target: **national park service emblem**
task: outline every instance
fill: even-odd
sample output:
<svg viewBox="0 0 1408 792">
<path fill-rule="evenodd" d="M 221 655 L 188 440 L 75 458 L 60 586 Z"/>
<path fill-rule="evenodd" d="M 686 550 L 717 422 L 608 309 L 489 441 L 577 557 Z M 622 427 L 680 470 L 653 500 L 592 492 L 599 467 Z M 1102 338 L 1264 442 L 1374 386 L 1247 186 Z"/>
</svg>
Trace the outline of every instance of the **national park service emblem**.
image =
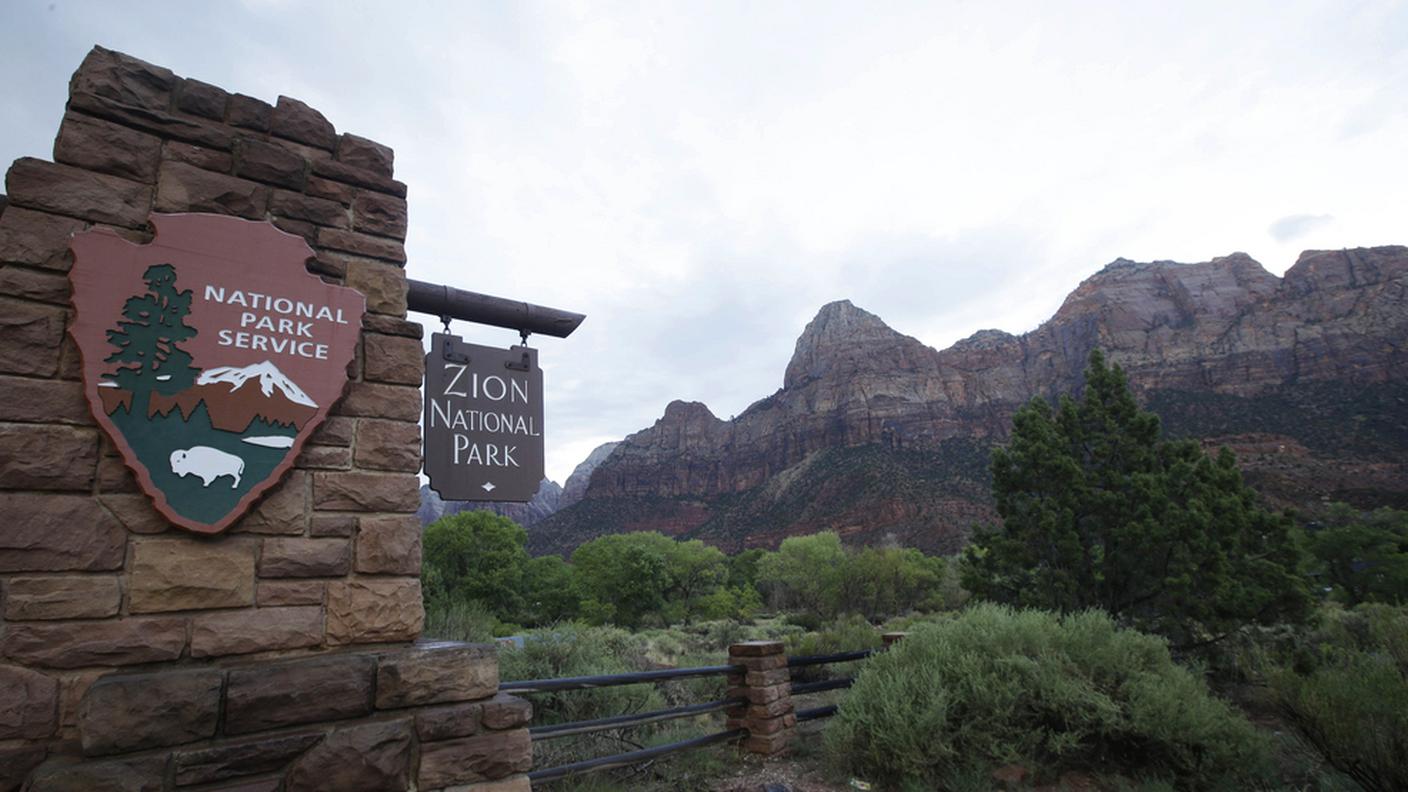
<svg viewBox="0 0 1408 792">
<path fill-rule="evenodd" d="M 232 524 L 291 467 L 300 450 L 343 392 L 359 335 L 365 298 L 353 289 L 327 284 L 306 271 L 305 262 L 314 255 L 306 242 L 269 224 L 214 214 L 152 215 L 156 236 L 150 244 L 135 244 L 101 227 L 74 237 L 75 262 L 70 273 L 76 317 L 69 329 L 82 354 L 85 394 L 94 414 L 160 512 L 173 524 L 201 533 L 218 533 Z"/>
</svg>

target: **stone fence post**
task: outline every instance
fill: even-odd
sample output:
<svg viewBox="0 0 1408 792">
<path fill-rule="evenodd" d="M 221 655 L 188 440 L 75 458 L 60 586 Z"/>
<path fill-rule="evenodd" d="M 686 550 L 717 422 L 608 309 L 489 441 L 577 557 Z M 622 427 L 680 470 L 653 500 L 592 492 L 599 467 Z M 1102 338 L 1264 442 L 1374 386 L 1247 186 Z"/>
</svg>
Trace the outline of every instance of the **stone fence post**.
<svg viewBox="0 0 1408 792">
<path fill-rule="evenodd" d="M 745 751 L 766 756 L 780 755 L 788 749 L 797 723 L 790 691 L 791 679 L 783 644 L 779 641 L 750 641 L 732 644 L 729 648 L 729 664 L 746 668 L 746 673 L 730 675 L 727 696 L 747 698 L 747 705 L 730 709 L 728 713 L 728 729 L 746 728 L 750 734 L 741 744 Z"/>
</svg>

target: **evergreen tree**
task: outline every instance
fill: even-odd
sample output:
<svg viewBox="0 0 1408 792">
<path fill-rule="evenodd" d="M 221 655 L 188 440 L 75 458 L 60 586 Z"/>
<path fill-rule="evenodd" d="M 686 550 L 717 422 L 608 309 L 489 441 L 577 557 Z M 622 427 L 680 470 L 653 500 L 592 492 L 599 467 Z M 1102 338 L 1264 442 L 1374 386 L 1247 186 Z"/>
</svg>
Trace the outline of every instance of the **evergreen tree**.
<svg viewBox="0 0 1408 792">
<path fill-rule="evenodd" d="M 1216 640 L 1242 624 L 1300 618 L 1310 604 L 1288 515 L 1273 515 L 1258 506 L 1255 493 L 1245 486 L 1228 450 L 1210 459 L 1193 440 L 1161 441 L 1158 416 L 1139 410 L 1120 367 L 1107 365 L 1100 351 L 1094 351 L 1085 374 L 1085 392 L 1079 402 L 1063 396 L 1057 409 L 1037 397 L 1015 414 L 1010 446 L 993 451 L 993 492 L 1002 525 L 978 531 L 964 559 L 963 582 L 978 598 L 1068 612 L 1094 607 L 1105 610 L 1126 624 L 1167 636 L 1175 645 L 1192 646 Z"/>
<path fill-rule="evenodd" d="M 196 330 L 184 321 L 190 310 L 192 290 L 176 290 L 176 271 L 170 263 L 149 266 L 142 275 L 148 289 L 146 294 L 128 298 L 116 327 L 107 331 L 107 339 L 115 349 L 104 361 L 120 364 L 110 376 L 111 380 L 134 394 L 134 414 L 140 414 L 152 389 L 164 395 L 175 394 L 191 386 L 198 371 L 191 364 L 193 358 L 178 345 L 196 334 Z"/>
</svg>

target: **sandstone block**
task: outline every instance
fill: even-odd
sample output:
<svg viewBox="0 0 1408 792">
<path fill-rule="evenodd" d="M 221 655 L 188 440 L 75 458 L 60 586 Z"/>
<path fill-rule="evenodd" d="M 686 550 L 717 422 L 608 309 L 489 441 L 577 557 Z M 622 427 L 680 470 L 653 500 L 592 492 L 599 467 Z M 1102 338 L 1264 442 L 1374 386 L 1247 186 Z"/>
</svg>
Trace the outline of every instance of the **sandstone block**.
<svg viewBox="0 0 1408 792">
<path fill-rule="evenodd" d="M 104 456 L 99 459 L 97 474 L 98 490 L 103 493 L 136 493 L 140 491 L 135 478 L 121 457 L 114 456 Z"/>
<path fill-rule="evenodd" d="M 352 382 L 344 398 L 335 409 L 342 416 L 361 416 L 413 422 L 418 420 L 422 411 L 421 393 L 419 387 L 367 382 Z"/>
<path fill-rule="evenodd" d="M 351 545 L 347 540 L 331 538 L 324 539 L 283 537 L 264 539 L 258 569 L 260 578 L 288 578 L 327 577 L 344 575 L 351 569 Z"/>
<path fill-rule="evenodd" d="M 424 351 L 419 340 L 401 336 L 363 333 L 365 361 L 365 378 L 372 380 L 420 386 L 424 373 Z"/>
<path fill-rule="evenodd" d="M 361 192 L 356 197 L 352 206 L 354 219 L 353 228 L 357 231 L 404 240 L 407 232 L 408 220 L 408 211 L 405 199 L 374 192 Z"/>
<path fill-rule="evenodd" d="M 369 418 L 360 422 L 357 433 L 356 462 L 359 468 L 408 472 L 413 473 L 419 471 L 421 466 L 421 439 L 419 425 L 408 422 L 378 420 Z"/>
<path fill-rule="evenodd" d="M 768 687 L 754 688 L 743 687 L 729 688 L 727 695 L 728 698 L 742 697 L 747 698 L 751 704 L 768 704 L 785 696 L 788 691 L 787 686 L 777 685 Z"/>
<path fill-rule="evenodd" d="M 353 186 L 314 175 L 308 175 L 304 191 L 309 195 L 334 201 L 344 206 L 350 206 L 356 191 Z"/>
<path fill-rule="evenodd" d="M 272 115 L 271 130 L 275 135 L 331 151 L 336 147 L 337 140 L 334 127 L 321 113 L 298 100 L 283 96 L 279 96 Z"/>
<path fill-rule="evenodd" d="M 750 735 L 743 743 L 744 750 L 769 756 L 777 755 L 786 751 L 789 745 L 792 734 L 790 729 L 772 734 L 764 735 Z"/>
<path fill-rule="evenodd" d="M 422 741 L 436 741 L 473 735 L 479 732 L 482 718 L 482 705 L 478 703 L 463 703 L 417 710 L 415 716 L 415 726 L 417 734 Z"/>
<path fill-rule="evenodd" d="M 343 655 L 275 664 L 261 664 L 255 667 L 231 670 L 227 686 L 225 715 L 226 733 L 240 734 L 283 726 L 356 717 L 370 713 L 375 659 L 364 655 Z"/>
<path fill-rule="evenodd" d="M 357 536 L 355 568 L 357 572 L 367 574 L 385 574 L 416 575 L 420 573 L 422 562 L 421 537 L 422 530 L 419 519 L 413 514 L 401 515 L 362 516 Z"/>
<path fill-rule="evenodd" d="M 407 283 L 404 271 L 400 267 L 382 262 L 359 258 L 348 258 L 346 262 L 347 272 L 347 285 L 363 293 L 367 299 L 367 311 L 403 318 L 407 309 Z M 417 357 L 423 357 L 423 350 Z"/>
<path fill-rule="evenodd" d="M 413 640 L 420 635 L 424 620 L 420 580 L 415 578 L 392 579 L 357 579 L 328 583 L 326 627 L 329 644 L 389 642 Z"/>
<path fill-rule="evenodd" d="M 112 672 L 107 669 L 98 669 L 62 674 L 59 679 L 60 686 L 59 701 L 59 721 L 61 727 L 72 727 L 76 732 L 82 700 L 88 690 L 98 679 Z"/>
<path fill-rule="evenodd" d="M 298 607 L 268 607 L 201 614 L 192 617 L 191 656 L 196 658 L 315 647 L 323 641 L 323 612 L 320 604 Z"/>
<path fill-rule="evenodd" d="M 117 575 L 90 575 L 86 576 L 40 576 L 11 578 L 5 585 L 4 617 L 8 620 L 15 621 L 84 618 L 100 618 L 117 615 L 121 599 L 121 591 Z"/>
<path fill-rule="evenodd" d="M 13 665 L 0 665 L 0 740 L 11 739 L 39 739 L 51 736 L 58 727 L 58 683 L 51 677 L 36 671 Z"/>
<path fill-rule="evenodd" d="M 148 674 L 106 676 L 94 683 L 84 696 L 79 713 L 79 731 L 84 753 L 92 756 L 186 743 L 213 736 L 217 726 L 223 673 L 215 668 L 192 671 L 167 670 Z"/>
<path fill-rule="evenodd" d="M 179 162 L 167 161 L 161 165 L 157 187 L 156 210 L 166 212 L 209 212 L 239 216 L 251 219 L 263 219 L 269 200 L 270 188 L 254 182 L 201 169 Z"/>
<path fill-rule="evenodd" d="M 233 168 L 233 158 L 230 153 L 216 149 L 175 141 L 167 141 L 163 148 L 163 159 L 187 164 L 203 169 L 228 174 Z"/>
<path fill-rule="evenodd" d="M 319 446 L 309 445 L 304 448 L 300 454 L 296 464 L 299 469 L 316 470 L 346 470 L 352 467 L 352 452 L 350 448 L 344 448 L 329 446 Z"/>
<path fill-rule="evenodd" d="M 278 771 L 321 739 L 321 733 L 305 733 L 230 743 L 202 749 L 175 752 L 173 759 L 176 785 L 181 786 L 209 783 L 242 776 L 255 775 Z"/>
<path fill-rule="evenodd" d="M 261 580 L 256 583 L 256 602 L 261 609 L 278 606 L 317 605 L 322 604 L 326 586 L 324 582 L 312 580 Z"/>
<path fill-rule="evenodd" d="M 45 377 L 53 376 L 58 367 L 60 346 L 65 330 L 65 311 L 61 308 L 8 299 L 0 299 L 0 372 Z"/>
<path fill-rule="evenodd" d="M 308 442 L 312 444 L 347 447 L 351 445 L 355 434 L 355 421 L 351 418 L 335 416 L 329 416 L 315 432 Z"/>
<path fill-rule="evenodd" d="M 348 472 L 314 472 L 314 504 L 317 509 L 331 511 L 398 512 L 413 513 L 419 506 L 419 490 L 417 476 L 410 474 L 386 473 Z"/>
<path fill-rule="evenodd" d="M 298 759 L 287 775 L 286 792 L 318 792 L 329 789 L 372 792 L 409 788 L 412 757 L 412 739 L 409 720 L 370 723 L 338 729 Z"/>
<path fill-rule="evenodd" d="M 390 147 L 365 138 L 349 134 L 342 134 L 336 152 L 336 159 L 343 164 L 389 178 L 393 176 L 394 153 Z"/>
<path fill-rule="evenodd" d="M 406 198 L 406 185 L 388 177 L 334 160 L 319 160 L 313 162 L 313 174 L 323 178 L 385 193 L 401 198 Z"/>
<path fill-rule="evenodd" d="M 251 129 L 261 132 L 269 132 L 273 111 L 273 106 L 259 99 L 241 94 L 233 94 L 228 103 L 228 123 L 233 126 L 242 128 Z"/>
<path fill-rule="evenodd" d="M 310 534 L 315 537 L 351 537 L 356 530 L 358 521 L 356 517 L 349 515 L 318 514 L 313 516 L 310 523 Z"/>
<path fill-rule="evenodd" d="M 233 532 L 273 535 L 301 535 L 306 527 L 307 478 L 305 473 L 294 471 L 287 475 L 284 481 L 268 492 L 250 513 L 235 525 Z"/>
<path fill-rule="evenodd" d="M 177 78 L 169 69 L 151 64 L 123 53 L 96 46 L 87 55 L 71 79 L 69 88 L 71 93 L 87 93 L 125 104 L 155 110 L 164 110 L 169 104 L 172 89 L 176 86 Z"/>
<path fill-rule="evenodd" d="M 83 230 L 86 224 L 81 220 L 10 205 L 0 215 L 0 261 L 24 264 L 65 271 L 72 265 L 66 254 L 72 235 Z"/>
<path fill-rule="evenodd" d="M 162 792 L 169 755 L 163 755 L 84 762 L 77 764 L 53 764 L 37 770 L 28 788 L 34 792 Z"/>
<path fill-rule="evenodd" d="M 500 693 L 483 704 L 482 724 L 488 729 L 501 730 L 523 727 L 530 723 L 532 716 L 532 706 L 529 701 L 506 694 Z"/>
<path fill-rule="evenodd" d="M 226 105 L 230 97 L 228 93 L 219 87 L 193 79 L 182 79 L 177 88 L 175 107 L 180 111 L 216 121 L 220 121 L 224 119 Z"/>
<path fill-rule="evenodd" d="M 0 426 L 0 487 L 18 489 L 71 490 L 91 490 L 98 460 L 98 446 L 96 429 L 36 424 Z"/>
<path fill-rule="evenodd" d="M 9 792 L 20 790 L 33 769 L 43 762 L 47 754 L 47 745 L 43 743 L 20 743 L 7 745 L 0 744 L 0 789 Z"/>
<path fill-rule="evenodd" d="M 293 190 L 303 190 L 306 166 L 303 158 L 277 145 L 251 138 L 240 138 L 235 141 L 234 151 L 235 159 L 235 175 L 241 177 L 289 188 Z"/>
<path fill-rule="evenodd" d="M 23 423 L 61 423 L 81 425 L 92 425 L 92 417 L 80 382 L 36 379 L 0 375 L 0 421 Z"/>
<path fill-rule="evenodd" d="M 122 525 L 94 499 L 88 496 L 28 493 L 0 493 L 0 514 L 5 515 L 6 528 L 0 531 L 0 572 L 83 571 L 99 571 L 120 569 L 123 563 L 127 537 Z"/>
<path fill-rule="evenodd" d="M 205 540 L 185 536 L 177 538 L 144 538 L 135 541 L 129 571 L 129 610 L 133 613 L 141 613 L 250 606 L 254 605 L 255 542 L 236 539 Z"/>
<path fill-rule="evenodd" d="M 155 134 L 161 137 L 226 150 L 232 147 L 232 137 L 228 128 L 205 121 L 200 121 L 166 112 L 130 106 L 89 94 L 71 94 L 69 101 L 69 109 L 84 114 L 106 119 L 123 125 Z"/>
<path fill-rule="evenodd" d="M 778 654 L 753 657 L 744 656 L 734 658 L 733 664 L 742 666 L 749 671 L 763 672 L 787 667 L 787 656 Z"/>
<path fill-rule="evenodd" d="M 111 511 L 129 532 L 148 535 L 163 533 L 170 528 L 170 524 L 155 508 L 146 494 L 134 493 L 106 493 L 99 496 L 100 502 Z"/>
<path fill-rule="evenodd" d="M 497 654 L 490 644 L 454 644 L 425 649 L 414 649 L 381 656 L 378 664 L 376 706 L 381 709 L 483 699 L 494 695 L 499 684 Z"/>
<path fill-rule="evenodd" d="M 180 656 L 186 644 L 186 624 L 184 619 L 169 618 L 133 618 L 92 622 L 78 621 L 9 624 L 0 640 L 4 656 L 18 662 L 50 668 L 75 668 L 125 665 L 173 660 Z"/>
<path fill-rule="evenodd" d="M 149 183 L 155 180 L 161 147 L 160 139 L 152 135 L 78 113 L 69 112 L 64 116 L 55 144 L 54 161 L 137 181 Z"/>
<path fill-rule="evenodd" d="M 62 306 L 68 305 L 71 292 L 68 280 L 62 273 L 29 268 L 16 265 L 2 265 L 0 269 L 0 292 L 13 297 L 50 303 Z"/>
<path fill-rule="evenodd" d="M 15 205 L 97 222 L 127 227 L 140 227 L 145 223 L 151 206 L 152 190 L 149 185 L 114 176 L 31 158 L 15 160 L 5 178 L 9 201 Z"/>
<path fill-rule="evenodd" d="M 423 338 L 424 329 L 422 325 L 416 322 L 390 316 L 368 313 L 363 316 L 363 328 L 371 332 L 389 335 L 394 335 L 417 339 Z"/>
<path fill-rule="evenodd" d="M 793 711 L 794 705 L 790 697 L 776 699 L 766 704 L 750 704 L 746 710 L 746 717 L 752 722 L 778 718 Z"/>
<path fill-rule="evenodd" d="M 406 259 L 404 248 L 401 242 L 394 240 L 341 229 L 325 228 L 319 231 L 319 245 L 325 248 L 370 258 L 379 259 L 403 265 Z"/>
<path fill-rule="evenodd" d="M 759 672 L 748 672 L 745 676 L 745 684 L 750 687 L 761 687 L 787 684 L 790 680 L 790 672 L 785 668 Z"/>
<path fill-rule="evenodd" d="M 526 728 L 511 731 L 495 732 L 464 738 L 422 744 L 420 769 L 418 778 L 419 788 L 434 789 L 454 784 L 496 780 L 528 771 L 532 764 L 531 743 Z"/>
<path fill-rule="evenodd" d="M 740 656 L 745 657 L 784 654 L 784 644 L 779 641 L 747 641 L 731 644 L 729 648 L 730 656 Z"/>
<path fill-rule="evenodd" d="M 275 215 L 306 221 L 315 225 L 345 228 L 349 223 L 347 210 L 339 203 L 327 199 L 280 190 L 276 190 L 271 201 L 270 212 Z"/>
</svg>

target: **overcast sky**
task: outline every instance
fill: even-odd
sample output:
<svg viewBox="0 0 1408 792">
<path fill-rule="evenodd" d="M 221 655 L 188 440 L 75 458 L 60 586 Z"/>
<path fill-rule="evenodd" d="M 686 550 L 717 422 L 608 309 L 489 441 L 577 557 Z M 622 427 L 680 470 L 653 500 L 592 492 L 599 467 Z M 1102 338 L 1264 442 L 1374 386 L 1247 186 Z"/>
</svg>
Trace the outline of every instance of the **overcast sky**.
<svg viewBox="0 0 1408 792">
<path fill-rule="evenodd" d="M 1081 280 L 1113 259 L 1200 261 L 1241 249 L 1280 275 L 1303 249 L 1408 243 L 1408 2 L 877 2 L 513 3 L 199 2 L 135 3 L 8 0 L 0 5 L 1 160 L 50 154 L 71 74 L 93 43 L 119 49 L 189 76 L 271 101 L 283 93 L 318 107 L 336 126 L 394 147 L 397 177 L 410 185 L 409 275 L 588 314 L 570 340 L 537 339 L 546 376 L 549 475 L 560 482 L 593 446 L 650 425 L 674 398 L 703 401 L 725 419 L 778 388 L 797 335 L 823 303 L 845 297 L 938 349 L 985 327 L 1023 333 L 1041 323 Z M 456 323 L 470 341 L 508 346 L 514 333 Z"/>
</svg>

